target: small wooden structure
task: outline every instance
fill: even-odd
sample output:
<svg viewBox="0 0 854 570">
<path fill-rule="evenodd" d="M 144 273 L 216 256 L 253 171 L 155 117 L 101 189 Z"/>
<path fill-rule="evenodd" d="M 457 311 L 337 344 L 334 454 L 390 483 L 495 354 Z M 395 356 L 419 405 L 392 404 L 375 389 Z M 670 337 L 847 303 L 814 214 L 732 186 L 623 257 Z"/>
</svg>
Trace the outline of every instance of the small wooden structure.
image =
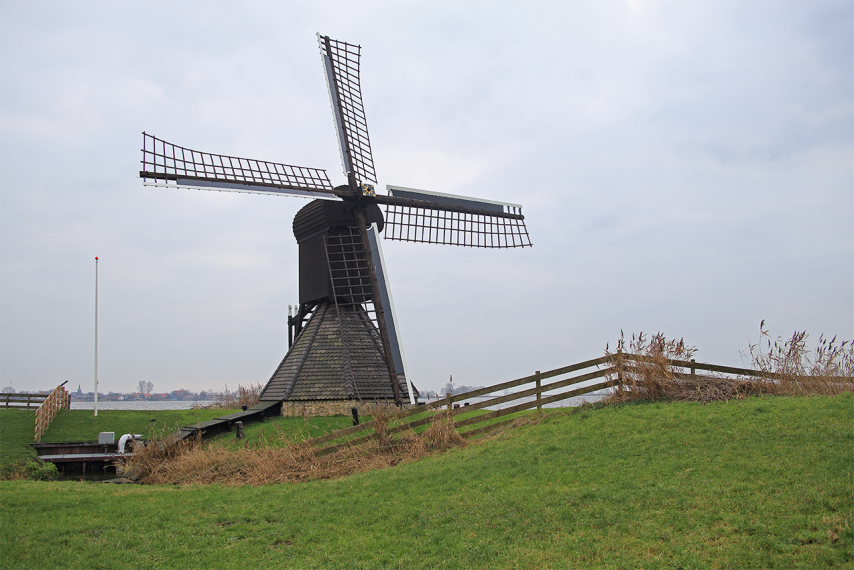
<svg viewBox="0 0 854 570">
<path fill-rule="evenodd" d="M 30 444 L 36 451 L 40 460 L 54 464 L 62 475 L 78 475 L 99 477 L 110 471 L 115 472 L 115 461 L 131 456 L 133 453 L 119 453 L 115 442 L 111 443 L 101 443 L 97 441 L 87 441 L 85 442 L 62 442 L 34 443 Z"/>
<path fill-rule="evenodd" d="M 55 388 L 44 400 L 36 411 L 36 415 L 34 433 L 34 441 L 39 442 L 60 410 L 65 409 L 70 409 L 70 394 L 65 387 L 66 382 L 64 382 Z"/>
</svg>

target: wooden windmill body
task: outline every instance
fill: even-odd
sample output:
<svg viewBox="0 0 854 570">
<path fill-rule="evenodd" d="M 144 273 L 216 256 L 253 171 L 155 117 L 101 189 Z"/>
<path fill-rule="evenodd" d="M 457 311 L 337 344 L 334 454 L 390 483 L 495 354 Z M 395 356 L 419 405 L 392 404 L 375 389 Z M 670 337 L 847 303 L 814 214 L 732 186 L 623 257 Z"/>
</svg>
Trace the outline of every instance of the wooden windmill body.
<svg viewBox="0 0 854 570">
<path fill-rule="evenodd" d="M 408 379 L 379 239 L 488 248 L 527 247 L 531 244 L 519 205 L 387 185 L 385 194 L 375 193 L 376 178 L 359 82 L 360 47 L 318 35 L 347 184 L 332 187 L 325 170 L 195 151 L 144 133 L 141 177 L 146 185 L 295 196 L 315 198 L 297 213 L 292 224 L 299 249 L 299 304 L 295 315 L 288 317 L 294 341 L 262 392 L 261 401 L 346 406 L 354 402 L 381 401 L 416 403 L 417 391 Z"/>
</svg>

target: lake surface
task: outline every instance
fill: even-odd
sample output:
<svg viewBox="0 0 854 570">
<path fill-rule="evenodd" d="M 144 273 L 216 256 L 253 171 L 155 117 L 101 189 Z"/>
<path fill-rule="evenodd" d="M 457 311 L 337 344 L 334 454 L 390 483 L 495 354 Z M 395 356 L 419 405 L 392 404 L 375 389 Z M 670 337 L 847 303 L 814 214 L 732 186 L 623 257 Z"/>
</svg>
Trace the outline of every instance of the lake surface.
<svg viewBox="0 0 854 570">
<path fill-rule="evenodd" d="M 205 407 L 215 403 L 214 401 L 141 401 L 99 401 L 98 410 L 177 410 L 190 409 L 196 407 Z M 588 402 L 592 403 L 600 400 L 609 394 L 610 390 L 606 389 L 544 405 L 543 408 L 553 408 L 578 406 Z M 526 397 L 485 408 L 492 410 L 507 408 L 521 403 L 533 401 L 535 397 Z M 86 410 L 94 410 L 94 403 L 87 401 L 71 401 L 71 409 Z M 461 405 L 467 402 L 473 404 L 504 395 L 503 393 L 472 398 L 461 401 Z"/>
<path fill-rule="evenodd" d="M 98 410 L 177 410 L 190 409 L 194 407 L 204 407 L 216 403 L 213 401 L 179 401 L 175 400 L 155 401 L 98 401 Z M 94 410 L 94 402 L 88 401 L 71 401 L 71 410 Z"/>
<path fill-rule="evenodd" d="M 611 389 L 607 389 L 573 397 L 553 403 L 543 405 L 543 408 L 558 408 L 579 406 L 585 403 L 593 403 L 602 399 L 611 393 Z M 488 410 L 496 410 L 511 407 L 526 402 L 531 402 L 535 400 L 535 397 L 529 396 L 487 407 Z M 459 401 L 458 403 L 462 406 L 467 402 L 471 404 L 479 403 L 494 398 L 505 395 L 502 393 L 492 395 L 480 396 Z M 551 396 L 551 393 L 546 393 L 545 397 Z"/>
</svg>

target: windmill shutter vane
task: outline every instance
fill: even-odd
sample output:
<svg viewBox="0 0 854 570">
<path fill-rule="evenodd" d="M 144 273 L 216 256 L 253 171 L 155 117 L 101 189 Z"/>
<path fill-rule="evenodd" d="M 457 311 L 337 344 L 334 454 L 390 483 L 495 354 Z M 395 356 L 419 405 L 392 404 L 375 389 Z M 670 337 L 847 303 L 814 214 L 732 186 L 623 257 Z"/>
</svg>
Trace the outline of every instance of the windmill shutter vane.
<svg viewBox="0 0 854 570">
<path fill-rule="evenodd" d="M 298 213 L 293 224 L 300 250 L 300 307 L 293 321 L 297 334 L 294 343 L 262 394 L 262 399 L 392 399 L 401 402 L 401 390 L 407 390 L 413 403 L 416 391 L 407 378 L 377 234 L 393 240 L 485 248 L 529 247 L 531 243 L 520 205 L 388 185 L 386 194 L 375 193 L 377 180 L 360 85 L 360 46 L 318 35 L 318 39 L 346 183 L 333 187 L 325 170 L 191 150 L 143 132 L 141 177 L 146 185 L 293 196 L 330 201 L 322 209 L 309 205 Z M 337 341 L 329 332 L 337 327 Z M 384 370 L 377 369 L 377 362 L 385 363 Z M 304 328 L 312 334 L 300 334 Z"/>
<path fill-rule="evenodd" d="M 361 47 L 346 42 L 334 40 L 318 34 L 318 40 L 326 74 L 330 100 L 340 145 L 343 169 L 346 175 L 355 177 L 355 183 L 377 183 L 361 92 L 359 63 Z"/>
</svg>

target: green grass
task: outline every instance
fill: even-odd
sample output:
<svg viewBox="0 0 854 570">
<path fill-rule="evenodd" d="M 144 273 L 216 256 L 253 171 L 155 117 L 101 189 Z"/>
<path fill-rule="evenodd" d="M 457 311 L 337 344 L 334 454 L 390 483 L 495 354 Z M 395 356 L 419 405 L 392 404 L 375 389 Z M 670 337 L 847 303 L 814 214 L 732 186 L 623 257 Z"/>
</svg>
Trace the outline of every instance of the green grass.
<svg viewBox="0 0 854 570">
<path fill-rule="evenodd" d="M 33 441 L 35 422 L 35 410 L 17 409 L 0 409 L 0 474 L 8 469 L 11 465 L 24 461 L 35 456 L 35 450 L 26 444 Z"/>
<path fill-rule="evenodd" d="M 275 447 L 282 446 L 294 440 L 302 440 L 317 437 L 333 431 L 353 426 L 351 416 L 303 417 L 279 417 L 269 418 L 259 423 L 249 423 L 244 427 L 245 439 L 237 440 L 234 432 L 223 433 L 206 440 L 232 448 L 261 445 Z M 463 426 L 462 433 L 466 431 L 509 419 L 513 419 L 534 413 L 529 411 L 523 411 L 490 420 L 471 426 Z M 455 419 L 460 420 L 489 412 L 485 410 L 475 410 L 460 413 Z M 369 429 L 341 439 L 333 441 L 327 444 L 339 443 L 374 432 Z M 408 421 L 416 420 L 432 414 L 434 412 L 425 412 L 410 417 Z M 416 433 L 423 433 L 429 426 L 423 425 L 414 429 Z M 361 421 L 366 422 L 371 420 L 371 416 L 364 416 Z"/>
<path fill-rule="evenodd" d="M 854 397 L 850 394 L 837 397 L 766 398 L 710 404 L 665 403 L 615 406 L 550 415 L 541 424 L 522 427 L 497 439 L 392 468 L 334 480 L 255 487 L 118 486 L 92 483 L 0 481 L 0 564 L 12 568 L 202 568 L 420 568 L 492 568 L 597 567 L 684 568 L 851 567 L 854 542 L 852 499 L 854 492 Z"/>
<path fill-rule="evenodd" d="M 43 438 L 42 442 L 83 441 L 97 441 L 99 432 L 104 431 L 115 431 L 117 438 L 126 433 L 138 433 L 147 438 L 174 433 L 180 427 L 235 412 L 232 410 L 217 410 L 205 409 L 142 411 L 130 410 L 101 410 L 96 418 L 91 410 L 72 410 L 62 410 L 52 423 Z M 35 415 L 33 410 L 1 409 L 0 414 L 0 474 L 7 473 L 14 468 L 15 464 L 36 456 L 35 450 L 28 444 L 33 441 L 34 421 Z"/>
<path fill-rule="evenodd" d="M 77 441 L 97 441 L 99 432 L 115 432 L 117 438 L 126 433 L 142 434 L 145 439 L 175 433 L 180 427 L 230 414 L 238 410 L 202 409 L 168 410 L 101 410 L 96 418 L 91 410 L 74 410 L 60 411 L 42 440 L 46 442 Z"/>
<path fill-rule="evenodd" d="M 234 432 L 220 434 L 207 441 L 223 444 L 228 447 L 241 447 L 245 445 L 254 446 L 261 445 L 280 446 L 296 439 L 302 440 L 319 436 L 332 431 L 352 426 L 352 418 L 348 416 L 308 417 L 284 417 L 280 416 L 267 419 L 263 422 L 247 423 L 244 428 L 245 439 L 241 440 L 236 439 Z"/>
</svg>

